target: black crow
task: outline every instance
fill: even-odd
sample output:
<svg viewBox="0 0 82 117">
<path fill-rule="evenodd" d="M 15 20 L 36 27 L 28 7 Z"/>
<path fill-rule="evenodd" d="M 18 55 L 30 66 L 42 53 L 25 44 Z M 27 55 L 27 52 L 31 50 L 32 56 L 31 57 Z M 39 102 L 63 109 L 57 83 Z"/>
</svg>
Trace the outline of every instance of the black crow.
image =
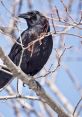
<svg viewBox="0 0 82 117">
<path fill-rule="evenodd" d="M 43 35 L 48 34 L 46 33 L 50 32 L 50 28 L 48 19 L 38 11 L 32 11 L 22 14 L 19 15 L 20 18 L 24 18 L 26 20 L 28 28 L 24 31 L 22 33 L 19 38 L 18 38 L 16 43 L 15 43 L 11 49 L 11 50 L 8 56 L 9 56 L 9 57 L 14 63 L 15 64 L 18 66 L 20 65 L 21 68 L 23 72 L 32 76 L 38 73 L 43 67 L 46 63 L 51 53 L 53 45 L 52 36 L 53 35 L 45 36 Z M 4 87 L 12 78 L 12 75 L 9 74 L 2 71 L 0 71 L 0 89 Z M 3 69 L 7 70 L 8 69 L 2 68 Z"/>
</svg>

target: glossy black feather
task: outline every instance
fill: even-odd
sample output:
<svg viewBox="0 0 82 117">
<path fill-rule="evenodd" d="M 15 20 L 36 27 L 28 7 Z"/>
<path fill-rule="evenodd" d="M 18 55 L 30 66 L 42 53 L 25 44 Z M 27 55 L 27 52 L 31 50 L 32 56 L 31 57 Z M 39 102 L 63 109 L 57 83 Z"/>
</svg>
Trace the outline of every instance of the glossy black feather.
<svg viewBox="0 0 82 117">
<path fill-rule="evenodd" d="M 25 49 L 22 57 L 21 68 L 26 74 L 29 74 L 33 76 L 34 75 L 38 73 L 43 67 L 46 63 L 51 53 L 53 44 L 52 37 L 51 35 L 48 36 L 43 38 L 45 39 L 43 39 L 38 41 L 30 46 L 29 48 Z M 28 47 L 31 42 L 35 41 L 35 40 L 40 38 L 43 33 L 48 33 L 50 30 L 49 22 L 48 21 L 40 12 L 36 11 L 31 11 L 33 12 L 27 12 L 29 13 L 19 15 L 19 17 L 24 18 L 26 21 L 28 25 L 28 29 L 25 30 L 21 35 L 22 43 L 24 48 Z M 12 48 L 9 54 L 10 59 L 18 66 L 19 65 L 20 57 L 21 59 L 22 48 L 20 44 L 17 44 L 20 43 L 20 37 L 17 41 L 18 43 L 15 43 Z M 8 80 L 8 81 L 7 80 L 5 81 L 4 77 L 6 76 L 8 77 L 8 75 L 7 75 L 4 73 L 5 75 L 2 75 L 0 72 L 0 86 L 1 84 L 0 88 L 1 88 L 5 85 L 7 84 L 5 83 L 9 82 L 9 80 L 13 77 L 9 76 Z M 2 87 L 1 83 L 3 77 L 3 85 Z"/>
</svg>

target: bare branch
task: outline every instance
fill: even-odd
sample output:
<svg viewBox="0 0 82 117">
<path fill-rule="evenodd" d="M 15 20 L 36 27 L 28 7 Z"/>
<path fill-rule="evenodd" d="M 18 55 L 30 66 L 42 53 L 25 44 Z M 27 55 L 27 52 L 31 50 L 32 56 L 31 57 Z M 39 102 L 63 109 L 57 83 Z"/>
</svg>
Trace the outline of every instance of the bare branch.
<svg viewBox="0 0 82 117">
<path fill-rule="evenodd" d="M 70 116 L 65 113 L 63 109 L 62 110 L 60 106 L 59 108 L 59 105 L 54 102 L 46 93 L 42 87 L 37 81 L 33 80 L 33 78 L 29 77 L 28 79 L 28 76 L 24 73 L 22 72 L 24 71 L 20 71 L 22 70 L 17 68 L 19 67 L 15 67 L 17 66 L 8 58 L 10 57 L 5 56 L 4 52 L 3 51 L 1 47 L 0 50 L 0 57 L 4 62 L 13 74 L 13 75 L 18 77 L 20 79 L 26 84 L 30 86 L 28 87 L 35 91 L 37 95 L 41 97 L 43 101 L 44 100 L 55 112 L 57 112 L 59 116 L 64 117 L 72 117 L 72 115 L 70 115 Z"/>
</svg>

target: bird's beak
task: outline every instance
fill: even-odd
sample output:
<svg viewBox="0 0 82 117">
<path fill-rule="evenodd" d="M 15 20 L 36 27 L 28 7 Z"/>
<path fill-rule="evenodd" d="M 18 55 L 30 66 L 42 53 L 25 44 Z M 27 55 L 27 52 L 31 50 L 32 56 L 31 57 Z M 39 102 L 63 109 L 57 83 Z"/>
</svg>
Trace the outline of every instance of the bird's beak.
<svg viewBox="0 0 82 117">
<path fill-rule="evenodd" d="M 28 13 L 22 13 L 24 14 L 19 14 L 18 17 L 28 19 L 30 19 L 30 15 L 26 14 Z"/>
</svg>

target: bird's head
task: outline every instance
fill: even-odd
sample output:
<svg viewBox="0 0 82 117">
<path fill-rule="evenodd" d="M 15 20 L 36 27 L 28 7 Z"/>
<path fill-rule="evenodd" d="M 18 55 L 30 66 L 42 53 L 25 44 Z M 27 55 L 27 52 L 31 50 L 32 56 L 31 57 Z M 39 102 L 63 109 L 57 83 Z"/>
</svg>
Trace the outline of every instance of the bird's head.
<svg viewBox="0 0 82 117">
<path fill-rule="evenodd" d="M 41 25 L 39 24 L 44 25 L 47 23 L 48 25 L 48 21 L 46 17 L 42 15 L 39 11 L 29 11 L 31 12 L 24 13 L 19 15 L 18 17 L 23 18 L 25 19 L 28 25 L 28 27 L 32 27 L 36 25 Z"/>
</svg>

